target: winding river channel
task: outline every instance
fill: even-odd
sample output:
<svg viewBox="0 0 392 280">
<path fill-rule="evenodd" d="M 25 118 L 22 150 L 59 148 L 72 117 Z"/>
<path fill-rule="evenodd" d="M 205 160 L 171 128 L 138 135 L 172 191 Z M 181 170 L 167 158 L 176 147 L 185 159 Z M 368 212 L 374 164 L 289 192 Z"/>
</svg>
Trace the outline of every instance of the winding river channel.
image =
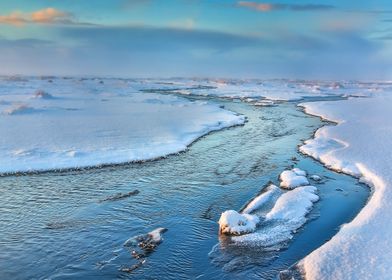
<svg viewBox="0 0 392 280">
<path fill-rule="evenodd" d="M 0 279 L 7 279 L 193 279 L 275 279 L 279 272 L 289 267 L 331 238 L 338 230 L 340 225 L 349 222 L 365 204 L 369 195 L 369 189 L 353 178 L 330 171 L 315 161 L 298 153 L 298 144 L 312 136 L 313 132 L 323 124 L 320 119 L 306 115 L 292 102 L 282 103 L 275 107 L 257 107 L 237 100 L 208 99 L 208 102 L 217 102 L 227 109 L 245 115 L 249 121 L 244 125 L 212 133 L 198 140 L 185 152 L 154 161 L 86 170 L 0 177 Z M 308 216 L 308 221 L 285 246 L 276 251 L 269 251 L 257 246 L 239 247 L 218 236 L 218 221 L 220 213 L 228 209 L 240 210 L 248 200 L 255 196 L 271 181 L 277 184 L 280 172 L 293 165 L 322 177 L 322 182 L 316 185 L 320 198 Z M 146 233 L 159 227 L 163 227 L 169 230 L 163 234 L 163 242 L 144 257 L 142 263 L 133 256 L 131 250 L 122 245 L 130 237 Z M 123 268 L 135 266 L 132 272 Z"/>
</svg>

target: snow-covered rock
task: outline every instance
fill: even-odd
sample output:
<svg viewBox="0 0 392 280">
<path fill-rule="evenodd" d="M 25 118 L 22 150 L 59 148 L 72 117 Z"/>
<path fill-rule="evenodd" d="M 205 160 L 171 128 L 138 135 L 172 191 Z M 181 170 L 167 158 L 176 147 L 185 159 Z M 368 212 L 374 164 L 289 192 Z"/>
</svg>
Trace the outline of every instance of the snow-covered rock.
<svg viewBox="0 0 392 280">
<path fill-rule="evenodd" d="M 312 186 L 303 186 L 284 193 L 279 197 L 274 206 L 266 215 L 261 225 L 255 232 L 239 236 L 232 237 L 233 241 L 240 244 L 257 245 L 257 246 L 268 247 L 274 246 L 291 239 L 296 230 L 305 224 L 307 220 L 306 216 L 312 208 L 314 203 L 319 199 L 316 188 Z"/>
<path fill-rule="evenodd" d="M 256 229 L 256 227 L 260 220 L 258 216 L 254 215 L 246 214 L 241 214 L 234 210 L 227 210 L 221 214 L 219 221 L 219 232 L 224 234 L 228 234 L 239 235 L 247 233 L 252 232 Z"/>
<path fill-rule="evenodd" d="M 309 182 L 307 178 L 303 175 L 299 175 L 293 170 L 285 170 L 280 174 L 279 178 L 281 182 L 280 183 L 280 187 L 287 189 L 293 189 L 297 187 L 302 186 L 309 185 Z M 298 169 L 297 171 L 301 174 L 307 174 L 303 171 Z"/>
<path fill-rule="evenodd" d="M 137 245 L 143 249 L 145 249 L 142 247 L 149 246 L 156 246 L 160 244 L 162 242 L 163 238 L 162 234 L 168 230 L 165 228 L 160 227 L 146 234 L 143 234 L 130 238 L 124 242 L 124 246 L 127 247 L 133 246 Z"/>
</svg>

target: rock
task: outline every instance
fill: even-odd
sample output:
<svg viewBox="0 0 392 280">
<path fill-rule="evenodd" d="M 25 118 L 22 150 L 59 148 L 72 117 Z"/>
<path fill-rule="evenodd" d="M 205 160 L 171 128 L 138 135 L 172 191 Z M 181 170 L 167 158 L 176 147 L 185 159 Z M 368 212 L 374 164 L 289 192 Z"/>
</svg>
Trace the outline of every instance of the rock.
<svg viewBox="0 0 392 280">
<path fill-rule="evenodd" d="M 139 194 L 140 192 L 139 190 L 135 190 L 127 193 L 118 193 L 110 196 L 106 198 L 99 201 L 99 202 L 112 201 L 116 201 L 122 199 Z"/>
<path fill-rule="evenodd" d="M 322 180 L 322 178 L 320 176 L 316 175 L 311 175 L 310 178 L 315 181 L 318 182 Z"/>
</svg>

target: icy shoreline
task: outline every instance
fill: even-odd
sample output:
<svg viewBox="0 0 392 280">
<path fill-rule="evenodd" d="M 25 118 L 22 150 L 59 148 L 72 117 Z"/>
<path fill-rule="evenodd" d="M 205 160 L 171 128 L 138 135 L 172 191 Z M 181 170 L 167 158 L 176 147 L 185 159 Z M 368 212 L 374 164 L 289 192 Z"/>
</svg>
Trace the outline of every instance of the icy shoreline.
<svg viewBox="0 0 392 280">
<path fill-rule="evenodd" d="M 50 80 L 42 80 L 36 78 L 23 82 L 8 80 L 0 80 L 0 130 L 2 134 L 0 140 L 0 174 L 5 175 L 20 173 L 28 173 L 80 169 L 154 160 L 184 151 L 195 141 L 211 132 L 230 127 L 244 124 L 245 117 L 223 109 L 216 104 L 198 101 L 190 101 L 180 97 L 140 92 L 140 84 L 116 79 L 103 81 L 98 79 L 87 80 L 54 78 Z"/>
<path fill-rule="evenodd" d="M 300 261 L 297 266 L 306 279 L 388 279 L 392 272 L 390 264 L 390 254 L 384 250 L 392 246 L 392 242 L 388 237 L 392 231 L 392 226 L 388 225 L 392 208 L 391 200 L 392 194 L 388 187 L 392 182 L 392 178 L 390 174 L 390 165 L 392 141 L 391 142 L 392 126 L 388 121 L 392 118 L 392 113 L 389 109 L 392 103 L 392 97 L 388 93 L 375 95 L 369 99 L 354 98 L 338 101 L 311 102 L 299 104 L 307 114 L 320 117 L 338 124 L 334 126 L 328 125 L 322 127 L 315 132 L 314 138 L 307 140 L 304 145 L 300 147 L 300 151 L 323 163 L 328 168 L 354 176 L 372 188 L 372 194 L 367 204 L 351 222 L 342 226 L 340 230 L 332 239 Z"/>
</svg>

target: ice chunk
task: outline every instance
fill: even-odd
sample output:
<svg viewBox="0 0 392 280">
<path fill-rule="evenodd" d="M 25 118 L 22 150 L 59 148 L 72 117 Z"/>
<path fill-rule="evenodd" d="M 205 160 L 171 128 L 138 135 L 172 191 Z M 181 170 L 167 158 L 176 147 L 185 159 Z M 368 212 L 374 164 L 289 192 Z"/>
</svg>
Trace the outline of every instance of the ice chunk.
<svg viewBox="0 0 392 280">
<path fill-rule="evenodd" d="M 292 170 L 285 170 L 280 174 L 280 178 L 281 184 L 280 182 L 280 187 L 288 189 L 293 189 L 300 186 L 309 185 L 309 182 L 305 176 L 299 175 Z"/>
<path fill-rule="evenodd" d="M 267 187 L 265 192 L 262 193 L 252 200 L 245 208 L 241 213 L 248 214 L 258 209 L 272 199 L 272 197 L 279 193 L 280 189 L 276 186 L 272 184 Z"/>
<path fill-rule="evenodd" d="M 246 214 L 241 214 L 234 210 L 227 210 L 221 214 L 219 221 L 219 229 L 220 233 L 228 234 L 239 235 L 246 233 L 253 232 L 256 228 L 256 227 L 260 220 L 258 216 L 254 215 Z"/>
</svg>

